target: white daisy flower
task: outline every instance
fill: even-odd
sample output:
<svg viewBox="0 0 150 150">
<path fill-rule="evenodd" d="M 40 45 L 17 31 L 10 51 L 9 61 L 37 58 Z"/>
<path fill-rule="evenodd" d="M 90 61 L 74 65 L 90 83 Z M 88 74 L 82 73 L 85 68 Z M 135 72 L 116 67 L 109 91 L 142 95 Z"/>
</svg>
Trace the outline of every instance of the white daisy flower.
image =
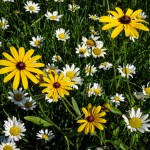
<svg viewBox="0 0 150 150">
<path fill-rule="evenodd" d="M 54 0 L 54 2 L 64 2 L 64 0 Z"/>
<path fill-rule="evenodd" d="M 58 15 L 58 11 L 51 12 L 53 13 L 46 11 L 48 12 L 44 15 L 48 18 L 47 19 L 56 21 L 60 21 L 60 17 L 61 19 L 63 15 Z"/>
<path fill-rule="evenodd" d="M 129 39 L 133 41 L 134 43 L 136 38 L 137 39 L 139 38 L 137 37 L 129 36 Z"/>
<path fill-rule="evenodd" d="M 48 66 L 47 64 L 45 70 L 46 74 L 52 74 L 53 76 L 60 73 L 60 69 L 59 71 L 58 67 L 53 64 L 48 63 Z"/>
<path fill-rule="evenodd" d="M 144 95 L 144 93 L 142 92 L 135 92 L 133 93 L 135 97 L 139 100 L 141 100 L 146 101 L 147 98 L 150 98 L 150 95 Z"/>
<path fill-rule="evenodd" d="M 74 83 L 73 87 L 72 85 L 73 89 L 77 89 L 78 91 L 78 85 L 82 85 L 84 80 L 85 79 L 82 79 L 79 75 L 78 77 L 74 77 L 72 80 Z"/>
<path fill-rule="evenodd" d="M 38 13 L 40 10 L 39 4 L 37 3 L 35 3 L 31 1 L 27 1 L 27 2 L 24 7 L 26 10 L 27 11 L 29 11 L 31 13 Z"/>
<path fill-rule="evenodd" d="M 106 62 L 104 62 L 100 64 L 99 69 L 108 70 L 111 68 L 112 68 L 113 64 L 112 66 L 112 63 Z"/>
<path fill-rule="evenodd" d="M 13 142 L 2 142 L 0 145 L 0 150 L 21 150 L 18 148 L 16 148 L 16 144 Z"/>
<path fill-rule="evenodd" d="M 9 27 L 8 23 L 7 19 L 6 21 L 3 17 L 0 19 L 0 29 L 7 29 Z"/>
<path fill-rule="evenodd" d="M 91 86 L 91 82 L 88 86 L 88 97 L 91 97 L 93 95 L 93 91 Z"/>
<path fill-rule="evenodd" d="M 86 46 L 91 47 L 99 45 L 103 43 L 102 41 L 98 41 L 98 40 L 100 37 L 99 36 L 95 36 L 92 34 L 87 40 L 87 38 L 83 36 L 82 38 L 83 44 L 88 45 Z"/>
<path fill-rule="evenodd" d="M 56 54 L 52 57 L 52 61 L 55 62 L 61 62 L 62 60 L 63 59 L 59 56 L 61 55 L 56 55 Z"/>
<path fill-rule="evenodd" d="M 142 91 L 144 95 L 146 95 L 150 96 L 150 82 L 148 82 L 146 88 L 143 84 L 142 89 L 144 90 Z"/>
<path fill-rule="evenodd" d="M 95 21 L 99 19 L 99 17 L 95 14 L 93 15 L 89 14 L 89 18 Z"/>
<path fill-rule="evenodd" d="M 129 110 L 129 117 L 127 117 L 124 115 L 121 116 L 124 118 L 124 119 L 127 125 L 127 127 L 132 131 L 130 132 L 136 131 L 140 131 L 138 132 L 144 133 L 146 131 L 150 132 L 150 130 L 148 128 L 150 127 L 150 123 L 147 122 L 150 122 L 150 119 L 146 119 L 150 116 L 148 114 L 144 115 L 142 115 L 142 112 L 141 112 L 139 107 L 137 110 L 134 110 L 134 108 L 131 108 L 131 110 Z"/>
<path fill-rule="evenodd" d="M 65 42 L 66 40 L 70 38 L 69 33 L 69 31 L 64 31 L 66 30 L 62 28 L 58 28 L 60 29 L 57 29 L 55 34 L 56 34 L 57 39 Z"/>
<path fill-rule="evenodd" d="M 14 2 L 14 0 L 3 0 L 3 2 Z"/>
<path fill-rule="evenodd" d="M 73 12 L 74 12 L 79 9 L 80 9 L 80 6 L 79 6 L 74 3 L 68 5 L 68 10 L 72 11 Z"/>
<path fill-rule="evenodd" d="M 87 64 L 85 68 L 86 75 L 89 76 L 93 76 L 93 75 L 97 70 L 95 66 L 94 68 L 94 65 Z"/>
<path fill-rule="evenodd" d="M 12 116 L 14 117 L 12 119 L 8 118 L 8 122 L 6 119 L 4 122 L 4 131 L 3 131 L 5 134 L 5 136 L 9 136 L 8 137 L 11 142 L 16 141 L 18 141 L 23 138 L 21 137 L 25 135 L 22 133 L 26 131 L 24 124 L 25 123 L 23 123 L 19 120 L 17 121 L 16 117 Z"/>
<path fill-rule="evenodd" d="M 48 131 L 48 129 L 44 129 L 46 130 L 41 130 L 37 133 L 36 137 L 37 135 L 37 139 L 44 139 L 45 141 L 46 142 L 47 142 L 54 138 L 56 136 L 51 132 L 53 131 Z"/>
<path fill-rule="evenodd" d="M 26 92 L 21 89 L 23 88 L 19 88 L 19 90 L 17 89 L 18 90 L 13 90 L 13 92 L 8 92 L 9 96 L 8 95 L 8 99 L 12 100 L 10 101 L 19 106 L 21 102 L 22 103 L 23 103 L 28 99 L 30 98 L 26 96 L 28 96 L 28 93 L 24 93 Z"/>
<path fill-rule="evenodd" d="M 116 95 L 115 95 L 110 98 L 111 100 L 110 101 L 111 103 L 115 103 L 116 108 L 119 104 L 120 106 L 120 102 L 124 102 L 125 97 L 123 97 L 123 94 L 120 94 L 116 93 Z"/>
<path fill-rule="evenodd" d="M 90 53 L 90 49 L 84 44 L 80 45 L 79 44 L 77 48 L 76 49 L 76 53 L 79 54 L 79 57 L 87 57 L 91 55 Z"/>
<path fill-rule="evenodd" d="M 38 35 L 37 37 L 32 37 L 32 41 L 30 41 L 30 45 L 34 47 L 40 48 L 42 45 L 44 38 L 42 36 Z"/>
<path fill-rule="evenodd" d="M 49 97 L 47 96 L 48 94 L 45 95 L 45 99 L 48 103 L 57 102 L 59 98 L 60 99 L 61 99 L 59 95 L 58 98 L 58 99 L 54 101 L 52 97 Z"/>
<path fill-rule="evenodd" d="M 94 84 L 93 88 L 92 86 L 93 95 L 97 96 L 101 96 L 102 94 L 102 89 L 100 85 L 101 84 L 95 83 Z"/>
<path fill-rule="evenodd" d="M 36 107 L 36 103 L 32 98 L 31 96 L 29 99 L 28 99 L 24 102 L 20 104 L 21 109 L 23 109 L 29 111 L 27 110 L 32 110 Z"/>
<path fill-rule="evenodd" d="M 101 47 L 103 47 L 103 43 L 101 40 L 101 43 L 95 47 L 96 46 L 92 47 L 92 55 L 94 58 L 105 57 L 103 56 L 107 53 L 106 52 L 105 53 L 106 49 Z"/>
<path fill-rule="evenodd" d="M 119 66 L 118 65 L 118 70 L 121 74 L 122 77 L 128 77 L 126 78 L 132 77 L 133 79 L 133 75 L 131 74 L 135 74 L 135 69 L 137 68 L 133 65 L 127 64 L 125 67 L 123 63 L 123 67 Z"/>
</svg>

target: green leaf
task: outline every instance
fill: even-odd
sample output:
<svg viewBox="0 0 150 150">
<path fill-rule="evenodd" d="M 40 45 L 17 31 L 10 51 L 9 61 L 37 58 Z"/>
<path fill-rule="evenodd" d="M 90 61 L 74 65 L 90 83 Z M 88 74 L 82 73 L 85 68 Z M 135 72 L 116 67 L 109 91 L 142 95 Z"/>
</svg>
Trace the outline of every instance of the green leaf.
<svg viewBox="0 0 150 150">
<path fill-rule="evenodd" d="M 117 108 L 111 106 L 109 109 L 110 111 L 116 114 L 122 115 L 121 111 Z"/>
<path fill-rule="evenodd" d="M 34 123 L 38 125 L 41 125 L 45 127 L 52 126 L 52 124 L 46 121 L 45 120 L 38 117 L 32 116 L 25 116 L 24 119 L 26 119 L 26 120 Z"/>
<path fill-rule="evenodd" d="M 41 94 L 37 95 L 34 95 L 33 98 L 35 100 L 40 100 L 44 98 L 45 98 L 45 94 Z"/>
<path fill-rule="evenodd" d="M 79 115 L 80 117 L 81 113 L 77 104 L 74 98 L 72 96 L 72 104 L 74 109 L 78 116 Z"/>
</svg>

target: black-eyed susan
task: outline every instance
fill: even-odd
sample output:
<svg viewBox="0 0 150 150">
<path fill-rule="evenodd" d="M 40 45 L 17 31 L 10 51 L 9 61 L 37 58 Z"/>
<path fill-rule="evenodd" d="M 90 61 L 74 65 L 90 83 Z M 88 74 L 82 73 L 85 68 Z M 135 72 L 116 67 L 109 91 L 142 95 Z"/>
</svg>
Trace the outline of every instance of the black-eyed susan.
<svg viewBox="0 0 150 150">
<path fill-rule="evenodd" d="M 76 130 L 79 132 L 83 131 L 84 129 L 84 133 L 87 134 L 90 132 L 92 135 L 95 131 L 95 127 L 96 127 L 100 130 L 104 130 L 104 128 L 102 124 L 102 123 L 106 123 L 106 120 L 100 117 L 102 117 L 106 115 L 106 112 L 100 112 L 101 110 L 101 106 L 96 106 L 98 107 L 94 106 L 92 108 L 92 104 L 90 102 L 88 105 L 88 109 L 87 109 L 83 107 L 82 110 L 85 115 L 85 118 L 80 120 L 77 120 L 77 123 L 82 123 L 82 125 Z"/>
<path fill-rule="evenodd" d="M 45 65 L 42 63 L 36 63 L 37 60 L 41 58 L 41 56 L 39 55 L 37 55 L 31 58 L 34 52 L 34 50 L 32 49 L 28 50 L 25 54 L 25 49 L 22 47 L 19 48 L 19 52 L 18 53 L 15 47 L 10 47 L 10 51 L 12 55 L 12 56 L 5 52 L 2 54 L 8 59 L 6 60 L 0 60 L 0 65 L 3 66 L 7 66 L 1 69 L 0 70 L 0 74 L 10 73 L 4 78 L 4 83 L 8 82 L 10 80 L 14 77 L 13 85 L 13 89 L 16 90 L 18 87 L 21 79 L 24 89 L 27 89 L 28 87 L 28 82 L 27 78 L 28 78 L 33 82 L 36 84 L 39 82 L 37 78 L 31 73 L 30 72 L 36 73 L 38 74 L 42 74 L 44 73 L 40 70 L 36 68 L 38 67 L 42 67 Z"/>
<path fill-rule="evenodd" d="M 119 33 L 123 30 L 125 31 L 125 36 L 128 36 L 139 37 L 139 34 L 137 30 L 136 29 L 144 30 L 145 31 L 149 31 L 149 29 L 141 23 L 147 23 L 146 21 L 141 18 L 142 19 L 138 19 L 138 17 L 142 11 L 141 9 L 134 11 L 132 9 L 128 9 L 125 15 L 121 8 L 117 7 L 114 9 L 117 11 L 108 11 L 108 13 L 112 14 L 109 16 L 103 16 L 99 18 L 99 22 L 104 22 L 109 23 L 102 27 L 102 30 L 107 30 L 111 28 L 116 27 L 113 31 L 111 35 L 112 39 L 113 38 L 117 37 Z"/>
<path fill-rule="evenodd" d="M 69 86 L 71 86 L 75 83 L 74 82 L 70 82 L 70 78 L 69 77 L 65 77 L 64 79 L 64 75 L 62 72 L 60 75 L 56 74 L 53 76 L 52 74 L 48 74 L 48 77 L 43 77 L 43 79 L 45 82 L 46 83 L 41 83 L 40 86 L 45 87 L 46 87 L 43 91 L 42 89 L 42 93 L 48 93 L 47 97 L 49 97 L 53 98 L 54 101 L 57 101 L 58 100 L 58 96 L 62 97 L 62 99 L 65 95 L 69 95 L 69 92 L 66 90 L 71 90 L 73 89 Z"/>
</svg>

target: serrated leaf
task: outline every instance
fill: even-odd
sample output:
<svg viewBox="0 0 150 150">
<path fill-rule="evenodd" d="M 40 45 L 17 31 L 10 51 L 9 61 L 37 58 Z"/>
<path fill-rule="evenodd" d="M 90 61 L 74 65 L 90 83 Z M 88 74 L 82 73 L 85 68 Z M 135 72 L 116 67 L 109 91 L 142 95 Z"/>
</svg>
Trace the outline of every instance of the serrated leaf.
<svg viewBox="0 0 150 150">
<path fill-rule="evenodd" d="M 78 116 L 79 115 L 80 117 L 81 113 L 77 104 L 74 98 L 72 96 L 72 104 L 74 109 Z"/>
<path fill-rule="evenodd" d="M 109 110 L 114 113 L 117 114 L 122 115 L 121 111 L 117 108 L 113 107 L 110 107 Z"/>
<path fill-rule="evenodd" d="M 38 125 L 41 125 L 45 127 L 52 126 L 52 124 L 46 121 L 45 120 L 38 117 L 32 116 L 25 116 L 24 119 L 26 119 L 26 120 L 34 123 Z"/>
</svg>

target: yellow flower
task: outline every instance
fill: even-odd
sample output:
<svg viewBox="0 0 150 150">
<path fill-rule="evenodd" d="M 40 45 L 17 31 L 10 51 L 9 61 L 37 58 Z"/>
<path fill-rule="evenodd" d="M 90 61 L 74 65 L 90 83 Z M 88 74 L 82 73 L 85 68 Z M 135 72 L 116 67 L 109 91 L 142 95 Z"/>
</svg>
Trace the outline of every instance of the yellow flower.
<svg viewBox="0 0 150 150">
<path fill-rule="evenodd" d="M 115 38 L 124 28 L 125 34 L 125 36 L 129 37 L 127 36 L 139 37 L 139 34 L 136 28 L 141 30 L 148 31 L 150 30 L 140 22 L 148 23 L 142 19 L 138 19 L 139 14 L 143 11 L 141 9 L 137 10 L 134 13 L 132 9 L 128 9 L 126 13 L 124 14 L 121 8 L 117 7 L 115 8 L 117 12 L 113 11 L 108 11 L 108 13 L 112 14 L 109 16 L 103 16 L 99 18 L 99 22 L 108 22 L 108 24 L 104 25 L 102 29 L 103 30 L 107 30 L 111 28 L 116 27 L 113 31 L 111 35 L 112 38 Z"/>
<path fill-rule="evenodd" d="M 85 119 L 79 120 L 78 119 L 77 123 L 84 123 L 76 130 L 79 132 L 83 131 L 83 129 L 85 134 L 86 134 L 90 133 L 89 132 L 93 134 L 95 132 L 95 128 L 96 126 L 99 130 L 103 130 L 104 128 L 102 124 L 100 123 L 106 123 L 106 120 L 100 117 L 102 117 L 106 115 L 106 112 L 101 112 L 100 114 L 101 106 L 96 107 L 95 105 L 93 108 L 91 103 L 88 104 L 88 109 L 85 109 L 83 106 L 82 110 L 85 115 Z"/>
<path fill-rule="evenodd" d="M 74 82 L 70 82 L 70 78 L 69 77 L 65 77 L 65 79 L 63 73 L 62 73 L 59 75 L 57 74 L 53 76 L 52 74 L 48 74 L 48 77 L 43 77 L 43 80 L 47 83 L 41 83 L 40 86 L 45 87 L 47 87 L 41 92 L 43 93 L 47 92 L 48 93 L 47 97 L 49 98 L 52 97 L 54 101 L 57 101 L 58 100 L 58 96 L 63 97 L 65 96 L 63 95 L 69 95 L 69 92 L 66 90 L 72 90 L 72 88 L 70 86 L 74 84 Z"/>
<path fill-rule="evenodd" d="M 38 74 L 42 74 L 43 72 L 35 67 L 42 67 L 45 65 L 42 63 L 36 63 L 36 60 L 40 59 L 42 57 L 39 55 L 37 55 L 31 58 L 32 54 L 33 56 L 34 50 L 32 49 L 28 50 L 26 54 L 25 51 L 26 50 L 22 47 L 19 48 L 19 52 L 14 48 L 16 47 L 10 47 L 10 51 L 12 55 L 12 56 L 7 53 L 4 52 L 3 55 L 8 59 L 6 60 L 0 60 L 0 65 L 3 66 L 7 66 L 1 69 L 0 70 L 0 74 L 4 74 L 10 72 L 4 79 L 4 82 L 8 82 L 10 80 L 14 77 L 13 85 L 13 89 L 15 90 L 18 88 L 20 81 L 21 78 L 24 89 L 27 89 L 28 87 L 28 78 L 33 82 L 36 84 L 38 83 L 38 79 L 31 73 L 30 72 L 36 73 Z"/>
</svg>

